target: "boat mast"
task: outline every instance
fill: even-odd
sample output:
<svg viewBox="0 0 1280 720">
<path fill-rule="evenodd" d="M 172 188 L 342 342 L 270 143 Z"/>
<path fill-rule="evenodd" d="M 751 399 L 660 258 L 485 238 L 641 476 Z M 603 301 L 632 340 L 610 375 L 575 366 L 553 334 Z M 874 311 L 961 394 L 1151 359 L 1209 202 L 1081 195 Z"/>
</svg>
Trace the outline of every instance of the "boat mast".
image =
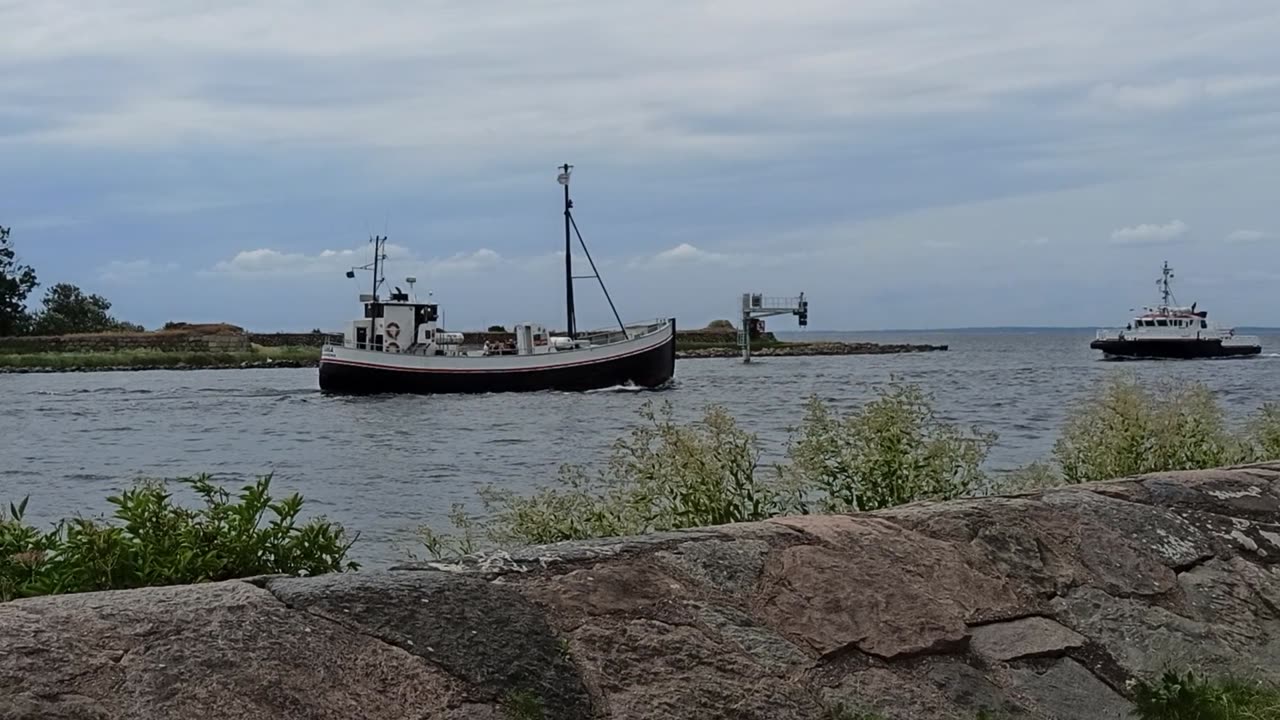
<svg viewBox="0 0 1280 720">
<path fill-rule="evenodd" d="M 379 260 L 385 259 L 382 255 L 382 250 L 385 244 L 387 237 L 375 235 L 371 240 L 374 244 L 373 277 L 372 295 L 375 302 L 378 300 L 378 290 L 381 283 Z"/>
<path fill-rule="evenodd" d="M 1157 282 L 1161 289 L 1162 297 L 1162 308 L 1168 308 L 1170 305 L 1172 294 L 1170 285 L 1170 281 L 1174 276 L 1172 268 L 1170 268 L 1166 259 L 1163 265 L 1162 272 L 1162 277 Z"/>
<path fill-rule="evenodd" d="M 573 282 L 577 279 L 593 278 L 597 280 L 623 334 L 627 335 L 627 329 L 620 317 L 608 291 L 572 215 L 572 201 L 569 197 L 569 178 L 573 166 L 566 163 L 558 168 L 561 172 L 558 176 L 558 182 L 565 187 L 565 201 L 566 243 L 565 247 L 568 326 L 567 331 L 570 338 L 576 338 L 576 321 L 574 305 Z M 572 274 L 571 256 L 572 248 L 570 230 L 576 236 L 593 273 L 592 275 L 576 276 Z"/>
<path fill-rule="evenodd" d="M 573 286 L 571 234 L 571 215 L 572 201 L 569 195 L 569 183 L 572 166 L 567 163 L 559 167 L 560 173 L 557 179 L 564 189 L 565 254 L 566 296 L 567 324 L 566 330 L 569 338 L 576 338 L 576 323 Z"/>
<path fill-rule="evenodd" d="M 373 270 L 371 301 L 376 302 L 378 290 L 384 279 L 380 273 L 380 260 L 385 261 L 386 257 L 385 250 L 386 236 L 372 236 L 369 241 L 374 243 L 374 259 L 372 263 L 353 267 L 347 271 L 346 277 L 350 279 L 355 277 L 355 270 Z M 385 271 L 384 266 L 381 270 Z"/>
</svg>

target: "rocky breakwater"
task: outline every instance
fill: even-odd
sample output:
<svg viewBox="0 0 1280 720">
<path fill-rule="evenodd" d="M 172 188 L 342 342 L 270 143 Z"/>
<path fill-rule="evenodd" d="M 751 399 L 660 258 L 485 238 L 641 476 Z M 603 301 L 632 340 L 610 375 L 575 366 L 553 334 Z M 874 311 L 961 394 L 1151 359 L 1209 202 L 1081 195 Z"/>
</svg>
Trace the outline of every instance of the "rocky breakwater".
<svg viewBox="0 0 1280 720">
<path fill-rule="evenodd" d="M 781 343 L 752 348 L 752 356 L 757 357 L 821 356 L 842 355 L 891 354 L 941 351 L 948 351 L 948 345 L 899 344 L 828 342 L 811 342 L 809 343 Z M 684 359 L 711 358 L 728 358 L 741 356 L 741 349 L 736 346 L 722 346 L 717 347 L 677 349 L 677 357 Z"/>
<path fill-rule="evenodd" d="M 689 718 L 829 719 L 873 716 L 973 720 L 984 707 L 998 717 L 1104 719 L 1129 717 L 1131 679 L 1159 672 L 1167 663 L 1210 673 L 1230 670 L 1280 682 L 1280 469 L 1280 463 L 1235 469 L 1161 474 L 1022 495 L 909 506 L 870 514 L 796 517 L 633 538 L 568 543 L 439 563 L 305 579 L 276 578 L 22 600 L 0 606 L 0 718 Z"/>
</svg>

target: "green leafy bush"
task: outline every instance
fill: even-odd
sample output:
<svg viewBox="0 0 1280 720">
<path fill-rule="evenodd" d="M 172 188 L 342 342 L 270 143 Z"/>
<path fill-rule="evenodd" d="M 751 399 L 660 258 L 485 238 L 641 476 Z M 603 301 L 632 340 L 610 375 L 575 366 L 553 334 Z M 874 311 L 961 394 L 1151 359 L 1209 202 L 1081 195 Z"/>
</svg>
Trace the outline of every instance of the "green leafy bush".
<svg viewBox="0 0 1280 720">
<path fill-rule="evenodd" d="M 357 569 L 356 563 L 345 560 L 351 545 L 340 526 L 318 518 L 299 525 L 297 521 L 304 500 L 297 493 L 276 501 L 269 494 L 270 474 L 243 488 L 235 497 L 203 475 L 178 481 L 192 488 L 203 502 L 203 507 L 192 509 L 176 505 L 162 483 L 146 482 L 107 499 L 115 508 L 116 523 L 80 518 L 64 520 L 51 531 L 42 534 L 22 522 L 27 502 L 11 507 L 7 518 L 0 514 L 0 601 L 26 596 L 214 581 L 265 574 L 311 575 Z"/>
<path fill-rule="evenodd" d="M 1248 441 L 1252 444 L 1254 459 L 1260 460 L 1273 460 L 1280 459 L 1280 404 L 1272 403 L 1266 403 L 1251 417 L 1247 424 Z"/>
<path fill-rule="evenodd" d="M 832 512 L 875 510 L 924 499 L 944 500 L 970 494 L 983 484 L 982 464 L 997 436 L 971 428 L 967 430 L 940 420 L 932 408 L 932 397 L 917 386 L 894 383 L 877 393 L 877 398 L 850 414 L 840 418 L 817 398 L 810 398 L 796 441 L 789 448 L 790 469 L 800 486 L 822 493 L 821 510 Z"/>
<path fill-rule="evenodd" d="M 1130 376 L 1117 376 L 1096 388 L 1072 408 L 1053 452 L 1064 482 L 1073 483 L 1110 479 L 1145 473 L 1208 468 L 1280 458 L 1280 406 L 1267 404 L 1249 418 L 1240 431 L 1229 427 L 1223 409 L 1205 384 L 1171 381 L 1141 382 Z"/>
<path fill-rule="evenodd" d="M 1230 432 L 1221 409 L 1211 392 L 1201 383 L 1181 383 L 1170 380 L 1142 382 L 1126 375 L 1110 379 L 1095 389 L 1071 410 L 1054 450 L 1054 456 L 1061 468 L 1064 480 L 1070 483 L 1116 478 L 1142 473 L 1214 467 L 1244 461 L 1252 457 L 1249 447 Z"/>
<path fill-rule="evenodd" d="M 462 535 L 449 536 L 424 528 L 421 535 L 429 553 L 438 556 L 451 551 L 471 552 L 481 541 L 499 545 L 536 544 L 764 519 L 798 508 L 798 497 L 785 482 L 766 480 L 757 473 L 761 447 L 755 435 L 745 432 L 723 408 L 711 406 L 700 421 L 683 425 L 675 422 L 669 402 L 656 409 L 650 401 L 639 410 L 645 422 L 615 443 L 604 470 L 593 472 L 579 466 L 563 465 L 556 487 L 541 487 L 528 497 L 490 487 L 480 491 L 486 512 L 493 516 L 487 523 L 479 523 L 456 507 L 449 520 Z"/>
<path fill-rule="evenodd" d="M 669 403 L 658 409 L 648 402 L 639 411 L 645 422 L 615 443 L 604 468 L 596 471 L 573 465 L 562 466 L 558 484 L 524 496 L 488 487 L 480 492 L 487 520 L 470 517 L 455 506 L 449 521 L 460 534 L 451 535 L 426 528 L 420 532 L 427 552 L 434 557 L 470 553 L 485 545 L 537 544 L 760 520 L 780 515 L 818 511 L 870 510 L 921 499 L 947 499 L 975 491 L 984 479 L 980 468 L 995 435 L 961 429 L 941 421 L 932 412 L 928 396 L 912 386 L 894 385 L 858 411 L 840 418 L 815 398 L 789 450 L 791 464 L 760 468 L 761 445 L 757 437 L 741 428 L 723 407 L 709 406 L 701 420 L 686 424 L 675 422 Z"/>
<path fill-rule="evenodd" d="M 998 492 L 1005 493 L 1030 492 L 1047 489 L 1062 485 L 1064 482 L 1061 475 L 1052 463 L 1044 461 L 1037 461 L 1003 473 L 993 482 L 991 489 Z"/>
</svg>

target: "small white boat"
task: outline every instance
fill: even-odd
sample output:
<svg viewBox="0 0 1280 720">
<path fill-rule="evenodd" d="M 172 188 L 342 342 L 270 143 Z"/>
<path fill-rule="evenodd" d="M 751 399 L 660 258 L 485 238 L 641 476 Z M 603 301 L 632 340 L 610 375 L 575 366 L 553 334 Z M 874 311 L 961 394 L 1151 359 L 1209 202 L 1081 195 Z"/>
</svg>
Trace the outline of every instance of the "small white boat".
<svg viewBox="0 0 1280 720">
<path fill-rule="evenodd" d="M 1198 310 L 1195 303 L 1188 307 L 1174 305 L 1170 281 L 1175 276 L 1166 261 L 1158 284 L 1161 289 L 1162 302 L 1157 308 L 1146 307 L 1143 314 L 1136 317 L 1123 329 L 1100 329 L 1089 347 L 1104 352 L 1104 359 L 1189 359 L 1256 356 L 1262 351 L 1258 337 L 1236 335 L 1233 328 L 1218 326 L 1207 319 L 1207 311 Z"/>
</svg>

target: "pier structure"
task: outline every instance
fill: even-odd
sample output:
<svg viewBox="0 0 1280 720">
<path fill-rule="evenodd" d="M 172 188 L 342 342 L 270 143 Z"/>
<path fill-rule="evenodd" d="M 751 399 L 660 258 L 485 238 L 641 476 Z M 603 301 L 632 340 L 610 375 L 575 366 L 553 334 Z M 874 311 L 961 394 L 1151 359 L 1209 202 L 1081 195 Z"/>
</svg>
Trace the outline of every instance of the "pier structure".
<svg viewBox="0 0 1280 720">
<path fill-rule="evenodd" d="M 796 297 L 767 297 L 758 293 L 743 293 L 742 298 L 742 319 L 738 335 L 739 344 L 742 350 L 743 363 L 751 363 L 751 330 L 756 320 L 767 317 L 788 314 L 797 316 L 800 328 L 807 326 L 808 312 L 808 303 L 803 292 Z"/>
</svg>

